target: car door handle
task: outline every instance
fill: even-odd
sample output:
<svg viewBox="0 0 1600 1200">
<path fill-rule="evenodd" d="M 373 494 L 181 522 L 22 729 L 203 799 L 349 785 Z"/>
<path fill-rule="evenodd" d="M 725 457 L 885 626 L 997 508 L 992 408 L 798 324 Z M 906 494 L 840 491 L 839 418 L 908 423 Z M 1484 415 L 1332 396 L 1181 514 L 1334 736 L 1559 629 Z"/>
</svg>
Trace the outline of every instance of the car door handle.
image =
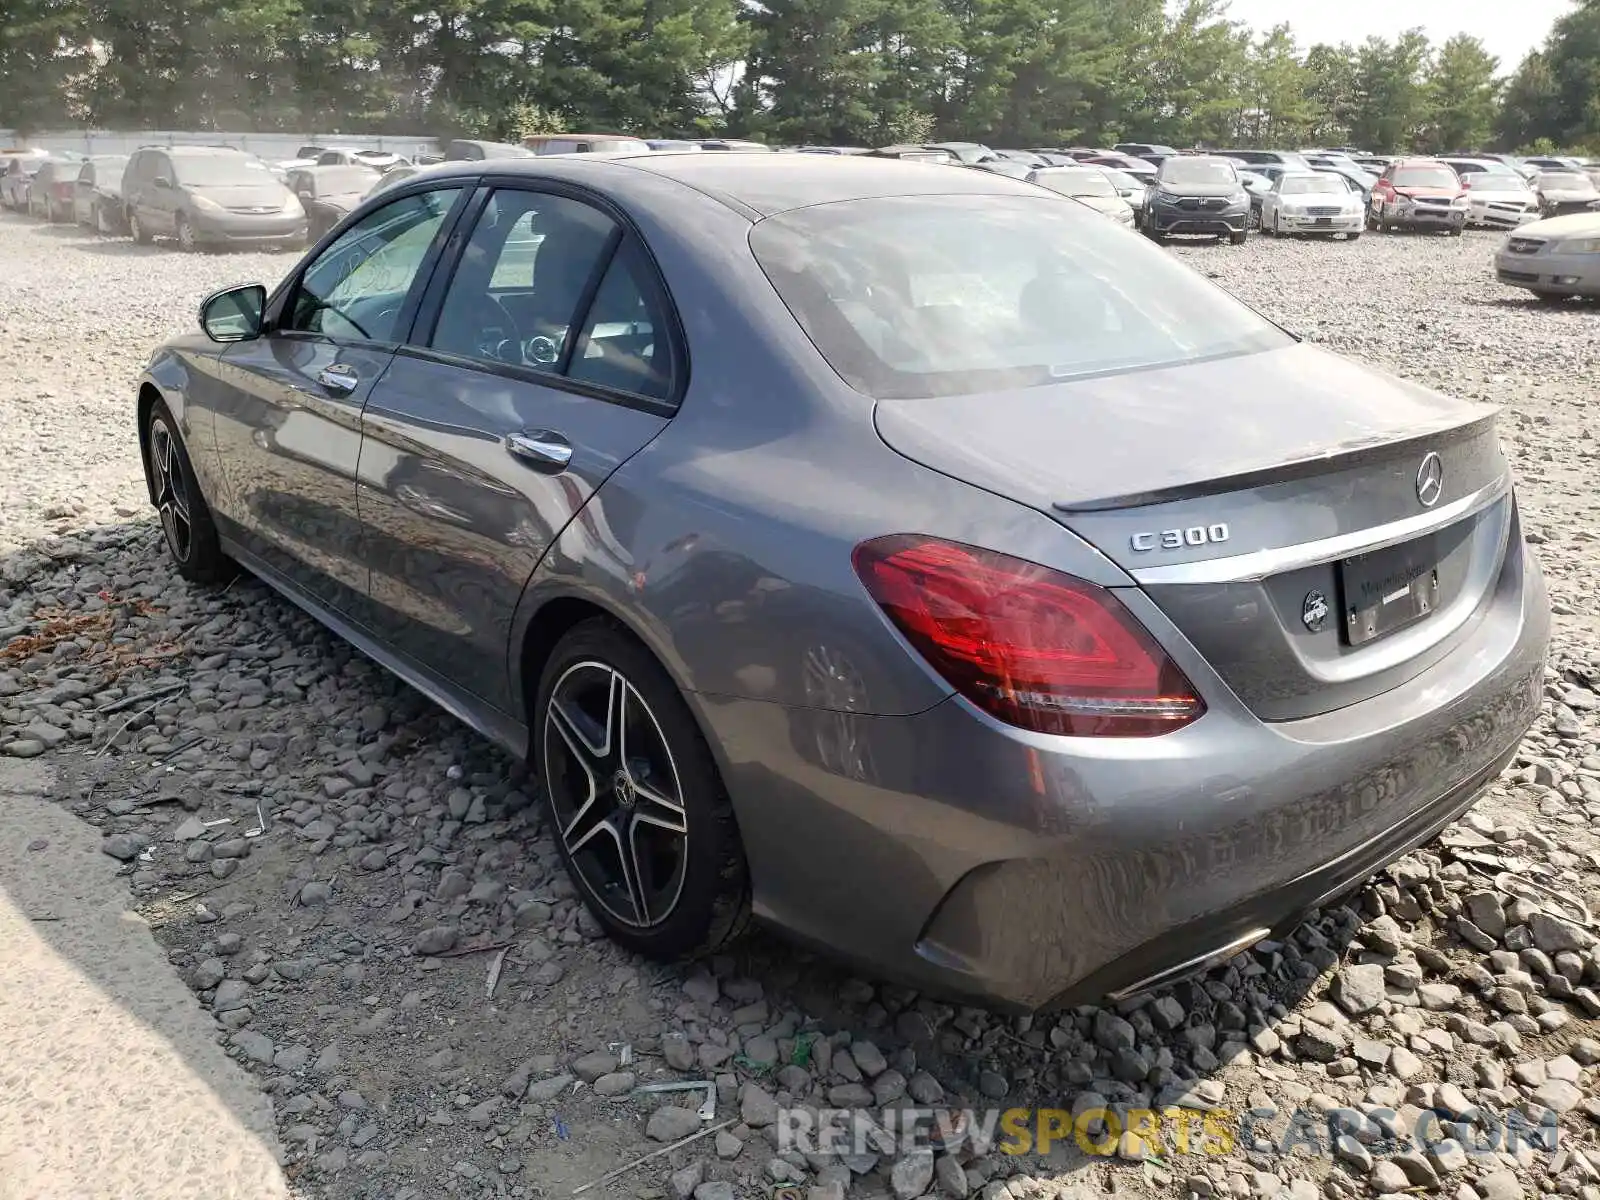
<svg viewBox="0 0 1600 1200">
<path fill-rule="evenodd" d="M 548 430 L 537 430 L 524 433 L 513 433 L 506 438 L 506 446 L 509 453 L 541 470 L 558 473 L 569 465 L 573 455 L 573 448 L 561 434 Z"/>
<path fill-rule="evenodd" d="M 317 382 L 328 390 L 341 395 L 346 395 L 354 391 L 361 381 L 354 368 L 344 364 L 336 363 L 323 368 L 317 375 Z"/>
</svg>

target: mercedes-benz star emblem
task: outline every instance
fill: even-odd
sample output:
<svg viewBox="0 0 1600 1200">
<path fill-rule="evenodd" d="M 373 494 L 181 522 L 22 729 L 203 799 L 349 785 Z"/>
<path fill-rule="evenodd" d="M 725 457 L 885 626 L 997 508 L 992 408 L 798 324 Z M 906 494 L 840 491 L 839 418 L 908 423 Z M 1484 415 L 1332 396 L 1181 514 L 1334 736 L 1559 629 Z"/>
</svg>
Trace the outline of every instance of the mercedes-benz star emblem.
<svg viewBox="0 0 1600 1200">
<path fill-rule="evenodd" d="M 1415 485 L 1417 498 L 1424 507 L 1431 507 L 1436 504 L 1442 494 L 1444 473 L 1440 456 L 1435 452 L 1429 452 L 1422 461 L 1417 472 Z"/>
<path fill-rule="evenodd" d="M 636 802 L 636 788 L 629 774 L 625 771 L 620 770 L 615 773 L 613 780 L 613 793 L 618 803 L 622 808 L 631 810 Z"/>
<path fill-rule="evenodd" d="M 1305 595 L 1302 608 L 1302 620 L 1308 630 L 1314 633 L 1322 629 L 1330 610 L 1326 598 L 1320 591 L 1312 590 Z"/>
</svg>

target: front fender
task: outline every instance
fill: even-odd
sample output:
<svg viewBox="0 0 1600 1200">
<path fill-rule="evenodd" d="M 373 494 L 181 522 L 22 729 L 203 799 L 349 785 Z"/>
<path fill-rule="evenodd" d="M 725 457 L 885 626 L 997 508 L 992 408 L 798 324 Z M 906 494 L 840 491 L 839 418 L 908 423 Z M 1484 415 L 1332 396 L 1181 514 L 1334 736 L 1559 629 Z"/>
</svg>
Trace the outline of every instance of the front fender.
<svg viewBox="0 0 1600 1200">
<path fill-rule="evenodd" d="M 211 495 L 213 451 L 211 431 L 194 402 L 197 359 L 216 360 L 222 348 L 207 339 L 203 347 L 189 343 L 189 339 L 157 347 L 138 380 L 137 428 L 142 462 L 147 461 L 149 413 L 155 399 L 159 397 L 172 415 L 204 494 Z M 151 483 L 146 471 L 147 491 Z"/>
</svg>

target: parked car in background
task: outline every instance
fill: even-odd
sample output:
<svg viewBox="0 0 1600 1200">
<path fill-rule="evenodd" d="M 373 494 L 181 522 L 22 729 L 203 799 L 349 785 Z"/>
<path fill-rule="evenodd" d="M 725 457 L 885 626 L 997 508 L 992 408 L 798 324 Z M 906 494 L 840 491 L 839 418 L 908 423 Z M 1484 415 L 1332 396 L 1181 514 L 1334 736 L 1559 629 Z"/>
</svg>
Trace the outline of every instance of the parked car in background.
<svg viewBox="0 0 1600 1200">
<path fill-rule="evenodd" d="M 1021 163 L 1033 169 L 1042 169 L 1052 165 L 1048 160 L 1031 151 L 1012 149 L 997 149 L 996 154 L 1008 160 Z"/>
<path fill-rule="evenodd" d="M 1600 193 L 1593 179 L 1584 171 L 1575 168 L 1562 170 L 1541 169 L 1533 184 L 1538 195 L 1540 210 L 1545 217 L 1592 211 L 1600 207 Z"/>
<path fill-rule="evenodd" d="M 1523 164 L 1539 171 L 1564 171 L 1581 170 L 1583 164 L 1581 159 L 1571 156 L 1530 156 L 1522 159 Z"/>
<path fill-rule="evenodd" d="M 50 157 L 46 152 L 29 150 L 10 154 L 5 157 L 0 177 L 0 205 L 18 212 L 26 212 L 29 208 L 29 195 L 34 175 Z"/>
<path fill-rule="evenodd" d="M 679 139 L 647 139 L 646 143 L 651 150 L 659 152 L 697 152 L 703 149 L 699 142 Z M 814 150 L 811 152 L 829 152 L 826 150 Z"/>
<path fill-rule="evenodd" d="M 867 151 L 864 157 L 875 158 L 885 158 L 948 165 L 961 165 L 961 160 L 948 150 L 917 144 L 899 144 L 877 148 Z"/>
<path fill-rule="evenodd" d="M 298 198 L 253 155 L 233 150 L 195 146 L 145 147 L 133 153 L 123 175 L 122 194 L 128 229 L 136 242 L 147 244 L 157 238 L 173 238 L 184 251 L 235 245 L 303 247 L 307 232 L 307 216 Z"/>
<path fill-rule="evenodd" d="M 1249 197 L 1251 207 L 1247 226 L 1252 229 L 1261 229 L 1261 214 L 1266 194 L 1273 189 L 1277 176 L 1271 177 L 1250 169 L 1245 168 L 1238 171 L 1239 178 Z"/>
<path fill-rule="evenodd" d="M 1037 169 L 1025 163 L 998 156 L 980 162 L 960 164 L 971 169 L 982 170 L 1012 178 L 1026 180 L 1032 172 Z"/>
<path fill-rule="evenodd" d="M 1239 164 L 1233 159 L 1217 156 L 1175 156 L 1166 160 L 1157 171 L 1141 213 L 1141 226 L 1146 235 L 1159 242 L 1172 234 L 1226 236 L 1235 246 L 1247 241 L 1251 201 L 1238 175 Z"/>
<path fill-rule="evenodd" d="M 393 187 L 407 179 L 412 177 L 424 169 L 422 165 L 395 166 L 381 174 L 378 179 L 369 186 L 366 195 L 370 196 Z"/>
<path fill-rule="evenodd" d="M 1244 149 L 1217 150 L 1214 154 L 1233 159 L 1252 167 L 1272 165 L 1304 171 L 1309 169 L 1310 165 L 1302 155 L 1296 152 L 1288 151 Z"/>
<path fill-rule="evenodd" d="M 1374 186 L 1370 200 L 1367 222 L 1369 229 L 1386 231 L 1395 228 L 1441 230 L 1453 236 L 1462 234 L 1470 205 L 1459 178 L 1445 162 L 1430 158 L 1401 158 L 1392 163 Z"/>
<path fill-rule="evenodd" d="M 1455 171 L 1467 195 L 1469 206 L 1466 223 L 1473 227 L 1509 229 L 1540 218 L 1539 197 L 1521 174 L 1497 158 L 1440 158 Z"/>
<path fill-rule="evenodd" d="M 643 139 L 627 135 L 603 133 L 561 133 L 536 135 L 524 138 L 522 145 L 538 156 L 578 153 L 608 153 L 649 151 L 650 147 Z"/>
<path fill-rule="evenodd" d="M 480 161 L 493 159 L 534 157 L 534 153 L 525 146 L 473 139 L 455 139 L 447 145 L 444 161 Z"/>
<path fill-rule="evenodd" d="M 1544 699 L 1550 612 L 1537 554 L 1525 542 L 1494 406 L 1456 400 L 1298 340 L 1170 256 L 1080 207 L 991 173 L 801 155 L 645 155 L 454 166 L 419 177 L 357 212 L 278 286 L 231 287 L 204 302 L 201 331 L 157 347 L 129 396 L 130 431 L 174 570 L 197 585 L 224 586 L 239 564 L 531 768 L 553 849 L 592 920 L 631 952 L 671 960 L 719 953 L 757 916 L 924 995 L 1031 1012 L 1136 995 L 1278 937 L 1458 819 L 1513 760 Z"/>
<path fill-rule="evenodd" d="M 1280 175 L 1262 199 L 1260 218 L 1262 232 L 1280 236 L 1298 235 L 1332 237 L 1342 235 L 1351 242 L 1359 237 L 1365 223 L 1365 205 L 1361 193 L 1354 189 L 1338 174 L 1309 171 L 1299 172 L 1287 171 Z"/>
<path fill-rule="evenodd" d="M 329 148 L 316 157 L 315 166 L 359 165 L 382 171 L 394 166 L 409 165 L 409 160 L 403 156 L 395 153 L 376 150 L 341 148 Z"/>
<path fill-rule="evenodd" d="M 104 234 L 118 234 L 125 231 L 121 190 L 122 178 L 130 155 L 98 155 L 90 158 L 81 165 L 74 186 L 73 212 L 76 223 Z"/>
<path fill-rule="evenodd" d="M 1120 195 L 1112 180 L 1099 168 L 1076 165 L 1069 167 L 1045 167 L 1032 170 L 1026 177 L 1027 181 L 1043 187 L 1058 194 L 1069 197 L 1103 214 L 1131 230 L 1134 224 L 1134 210 Z"/>
<path fill-rule="evenodd" d="M 1359 193 L 1365 202 L 1369 200 L 1372 188 L 1378 179 L 1377 174 L 1360 167 L 1351 162 L 1325 156 L 1316 156 L 1307 160 L 1312 171 L 1334 175 L 1349 184 L 1352 190 Z"/>
<path fill-rule="evenodd" d="M 710 139 L 700 143 L 701 149 L 707 151 L 771 153 L 774 147 L 758 142 L 745 140 L 723 139 Z"/>
<path fill-rule="evenodd" d="M 1157 170 L 1156 166 L 1146 160 L 1118 153 L 1112 153 L 1087 157 L 1079 160 L 1083 164 L 1116 169 L 1133 176 L 1148 184 L 1154 177 Z"/>
<path fill-rule="evenodd" d="M 925 149 L 940 150 L 946 152 L 962 163 L 970 165 L 996 160 L 1001 157 L 988 146 L 971 142 L 944 142 L 926 145 Z"/>
<path fill-rule="evenodd" d="M 308 239 L 314 241 L 330 230 L 360 203 L 383 176 L 373 167 L 357 164 L 317 166 L 302 168 L 290 174 L 288 184 L 306 211 Z"/>
<path fill-rule="evenodd" d="M 1095 168 L 1102 171 L 1112 183 L 1121 199 L 1127 204 L 1137 217 L 1144 205 L 1147 193 L 1146 183 L 1136 176 L 1117 168 L 1104 166 Z"/>
<path fill-rule="evenodd" d="M 1500 282 L 1531 291 L 1539 300 L 1554 302 L 1573 297 L 1600 298 L 1600 213 L 1586 212 L 1543 219 L 1520 227 L 1507 238 L 1495 255 L 1496 274 Z"/>
<path fill-rule="evenodd" d="M 1112 148 L 1113 153 L 1124 155 L 1130 158 L 1143 160 L 1153 166 L 1157 166 L 1166 159 L 1178 155 L 1179 151 L 1173 147 L 1157 144 L 1124 142 L 1115 144 Z"/>
<path fill-rule="evenodd" d="M 51 222 L 66 222 L 72 220 L 77 176 L 81 168 L 78 161 L 53 156 L 40 163 L 31 181 L 27 209 L 29 214 Z"/>
<path fill-rule="evenodd" d="M 1386 155 L 1354 155 L 1353 160 L 1357 165 L 1372 172 L 1376 175 L 1380 175 L 1395 161 L 1398 156 Z"/>
</svg>

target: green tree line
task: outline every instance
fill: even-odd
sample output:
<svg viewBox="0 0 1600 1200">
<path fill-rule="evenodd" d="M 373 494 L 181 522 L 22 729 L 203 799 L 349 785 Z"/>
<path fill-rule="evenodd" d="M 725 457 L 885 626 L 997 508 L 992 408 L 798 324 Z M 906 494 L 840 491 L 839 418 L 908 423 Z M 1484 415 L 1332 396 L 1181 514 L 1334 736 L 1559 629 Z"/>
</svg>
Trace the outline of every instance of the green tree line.
<svg viewBox="0 0 1600 1200">
<path fill-rule="evenodd" d="M 22 130 L 80 127 L 431 133 L 509 138 L 561 126 L 678 136 L 729 134 L 785 143 L 875 144 L 964 137 L 1009 147 L 1145 140 L 1182 146 L 1352 144 L 1379 151 L 1548 148 L 1600 150 L 1600 0 L 1584 0 L 1508 78 L 1478 40 L 1461 34 L 1435 46 L 1417 29 L 1395 38 L 1301 48 L 1287 23 L 1257 34 L 1230 19 L 1221 0 L 790 0 L 63 0 L 6 0 L 0 7 L 0 126 Z"/>
</svg>

